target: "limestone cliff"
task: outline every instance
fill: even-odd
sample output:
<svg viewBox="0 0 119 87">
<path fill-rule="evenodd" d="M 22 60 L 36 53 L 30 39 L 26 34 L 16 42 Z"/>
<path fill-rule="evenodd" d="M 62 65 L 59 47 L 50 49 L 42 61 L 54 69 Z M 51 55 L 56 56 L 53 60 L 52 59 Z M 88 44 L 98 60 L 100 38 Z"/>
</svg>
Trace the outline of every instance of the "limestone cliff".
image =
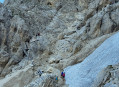
<svg viewBox="0 0 119 87">
<path fill-rule="evenodd" d="M 25 72 L 24 69 L 28 71 L 27 66 L 30 66 L 30 71 L 29 75 L 25 77 L 28 78 L 30 74 L 33 77 L 28 80 L 24 82 L 22 86 L 31 87 L 41 87 L 43 86 L 54 87 L 58 86 L 59 87 L 67 86 L 60 76 L 60 72 L 65 68 L 71 65 L 75 64 L 80 63 L 88 56 L 98 47 L 99 47 L 102 42 L 112 35 L 119 31 L 119 0 L 5 0 L 4 4 L 0 4 L 0 78 L 1 76 L 0 84 L 4 79 L 11 78 L 8 80 L 1 86 L 6 87 L 21 87 L 22 81 L 24 78 L 18 79 L 13 75 L 17 72 Z M 38 77 L 37 72 L 39 69 L 43 71 L 42 77 Z M 58 83 L 54 84 L 55 75 L 59 77 Z M 19 85 L 13 83 L 15 79 Z M 17 73 L 17 77 L 21 75 L 21 73 Z M 46 85 L 48 80 L 49 85 Z M 24 73 L 23 77 L 27 74 Z"/>
</svg>

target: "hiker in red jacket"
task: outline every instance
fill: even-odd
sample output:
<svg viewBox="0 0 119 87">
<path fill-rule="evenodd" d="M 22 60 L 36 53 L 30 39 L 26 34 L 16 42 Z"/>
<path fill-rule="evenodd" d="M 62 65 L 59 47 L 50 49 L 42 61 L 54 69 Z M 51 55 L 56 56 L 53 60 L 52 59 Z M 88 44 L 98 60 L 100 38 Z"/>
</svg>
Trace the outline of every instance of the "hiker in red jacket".
<svg viewBox="0 0 119 87">
<path fill-rule="evenodd" d="M 63 74 L 63 80 L 65 80 L 65 71 Z"/>
<path fill-rule="evenodd" d="M 36 36 L 40 36 L 40 32 L 36 34 Z"/>
<path fill-rule="evenodd" d="M 63 79 L 64 82 L 65 78 L 64 80 L 65 77 L 65 72 L 62 72 L 61 75 Z"/>
<path fill-rule="evenodd" d="M 39 36 L 40 36 L 40 33 L 36 34 Z"/>
</svg>

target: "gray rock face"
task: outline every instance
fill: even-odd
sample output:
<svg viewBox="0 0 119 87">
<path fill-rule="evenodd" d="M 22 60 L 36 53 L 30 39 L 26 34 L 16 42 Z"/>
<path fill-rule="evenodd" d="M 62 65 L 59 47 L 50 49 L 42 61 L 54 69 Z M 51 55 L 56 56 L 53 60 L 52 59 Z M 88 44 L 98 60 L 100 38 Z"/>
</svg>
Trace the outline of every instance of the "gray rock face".
<svg viewBox="0 0 119 87">
<path fill-rule="evenodd" d="M 4 69 L 10 58 L 10 47 L 8 43 L 9 43 L 9 36 L 10 24 L 10 20 L 12 17 L 11 11 L 7 9 L 7 8 L 2 5 L 0 7 L 0 61 L 1 59 L 0 63 L 1 67 L 0 65 L 1 70 L 0 68 L 0 75 Z"/>
<path fill-rule="evenodd" d="M 115 64 L 117 65 L 110 65 L 105 68 L 100 72 L 99 73 L 97 77 L 92 86 L 93 87 L 100 87 L 98 86 L 103 87 L 118 87 L 119 85 L 119 81 L 118 83 L 119 78 L 118 80 L 119 76 L 118 74 L 119 70 L 118 67 L 119 69 L 119 64 Z"/>
<path fill-rule="evenodd" d="M 4 51 L 2 52 L 1 50 L 0 55 L 0 69 L 1 67 L 0 72 L 1 73 L 3 69 L 9 60 L 10 58 L 8 53 Z"/>
<path fill-rule="evenodd" d="M 14 70 L 17 66 L 18 69 L 26 68 L 25 67 L 29 62 L 34 61 L 34 73 L 40 65 L 45 73 L 49 73 L 53 74 L 56 72 L 49 72 L 47 71 L 51 66 L 53 71 L 55 69 L 61 70 L 70 65 L 73 65 L 83 61 L 86 57 L 90 54 L 106 39 L 119 30 L 119 1 L 117 0 L 14 0 L 5 0 L 4 4 L 0 4 L 0 75 L 3 77 Z M 59 75 L 60 80 L 58 84 L 59 84 L 63 87 L 63 83 L 64 84 Z"/>
</svg>

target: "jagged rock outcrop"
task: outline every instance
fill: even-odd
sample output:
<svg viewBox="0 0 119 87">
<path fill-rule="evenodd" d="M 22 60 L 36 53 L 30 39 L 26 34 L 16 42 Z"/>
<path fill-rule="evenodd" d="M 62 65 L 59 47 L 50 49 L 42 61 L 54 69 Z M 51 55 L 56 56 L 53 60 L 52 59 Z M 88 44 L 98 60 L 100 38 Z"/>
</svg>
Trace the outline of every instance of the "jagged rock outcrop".
<svg viewBox="0 0 119 87">
<path fill-rule="evenodd" d="M 11 11 L 7 9 L 7 8 L 2 5 L 0 7 L 0 61 L 1 59 L 0 63 L 1 67 L 0 65 L 0 75 L 8 62 L 10 58 L 10 48 L 8 42 L 9 44 L 9 32 L 10 28 L 9 30 L 10 24 L 10 20 L 12 16 Z"/>
<path fill-rule="evenodd" d="M 118 87 L 119 85 L 119 81 L 118 83 L 119 78 L 118 80 L 119 75 L 118 74 L 119 70 L 118 67 L 119 69 L 119 64 L 115 64 L 117 65 L 109 65 L 100 72 L 99 73 L 97 76 L 97 78 L 94 82 L 92 86 L 93 87 Z"/>
<path fill-rule="evenodd" d="M 4 51 L 2 52 L 0 52 L 0 74 L 9 60 L 10 58 L 8 53 Z"/>
<path fill-rule="evenodd" d="M 4 4 L 0 4 L 0 61 L 0 75 L 3 77 L 9 73 L 11 73 L 16 70 L 22 69 L 30 63 L 33 63 L 34 68 L 33 72 L 36 73 L 39 67 L 40 68 L 44 71 L 44 74 L 51 74 L 59 76 L 59 85 L 63 86 L 64 83 L 60 77 L 60 72 L 65 68 L 68 66 L 76 64 L 81 62 L 88 56 L 105 40 L 119 30 L 119 1 L 117 0 L 14 0 L 5 0 Z M 33 80 L 33 81 L 38 78 L 36 74 Z"/>
<path fill-rule="evenodd" d="M 31 79 L 32 81 L 33 75 L 33 71 L 31 66 L 29 65 L 27 66 L 25 66 L 27 67 L 21 70 L 18 70 L 18 71 L 11 74 L 5 77 L 4 79 L 0 80 L 0 86 L 3 87 L 22 87 L 29 83 L 30 83 Z"/>
</svg>

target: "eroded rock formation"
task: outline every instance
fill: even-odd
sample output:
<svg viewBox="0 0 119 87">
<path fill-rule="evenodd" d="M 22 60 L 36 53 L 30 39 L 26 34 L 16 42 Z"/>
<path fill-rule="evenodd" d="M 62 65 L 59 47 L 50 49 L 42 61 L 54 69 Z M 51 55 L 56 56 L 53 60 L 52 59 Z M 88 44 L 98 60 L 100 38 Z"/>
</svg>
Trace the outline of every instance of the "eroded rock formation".
<svg viewBox="0 0 119 87">
<path fill-rule="evenodd" d="M 36 73 L 39 68 L 45 72 L 42 74 L 51 74 L 59 76 L 58 86 L 63 87 L 64 83 L 60 77 L 60 72 L 65 68 L 68 66 L 76 64 L 81 62 L 88 56 L 105 40 L 119 30 L 119 1 L 117 0 L 14 0 L 5 0 L 4 4 L 0 4 L 0 76 L 4 79 L 6 75 L 12 73 L 16 73 L 13 71 L 18 71 L 24 69 L 28 65 L 32 63 L 33 65 L 33 76 L 34 76 L 31 82 L 28 82 L 24 85 L 32 85 L 32 82 L 36 81 L 40 79 Z M 38 85 L 34 87 L 39 87 L 39 85 L 40 84 L 34 83 Z M 6 87 L 8 86 L 3 86 Z M 20 87 L 22 86 L 17 86 Z"/>
</svg>

